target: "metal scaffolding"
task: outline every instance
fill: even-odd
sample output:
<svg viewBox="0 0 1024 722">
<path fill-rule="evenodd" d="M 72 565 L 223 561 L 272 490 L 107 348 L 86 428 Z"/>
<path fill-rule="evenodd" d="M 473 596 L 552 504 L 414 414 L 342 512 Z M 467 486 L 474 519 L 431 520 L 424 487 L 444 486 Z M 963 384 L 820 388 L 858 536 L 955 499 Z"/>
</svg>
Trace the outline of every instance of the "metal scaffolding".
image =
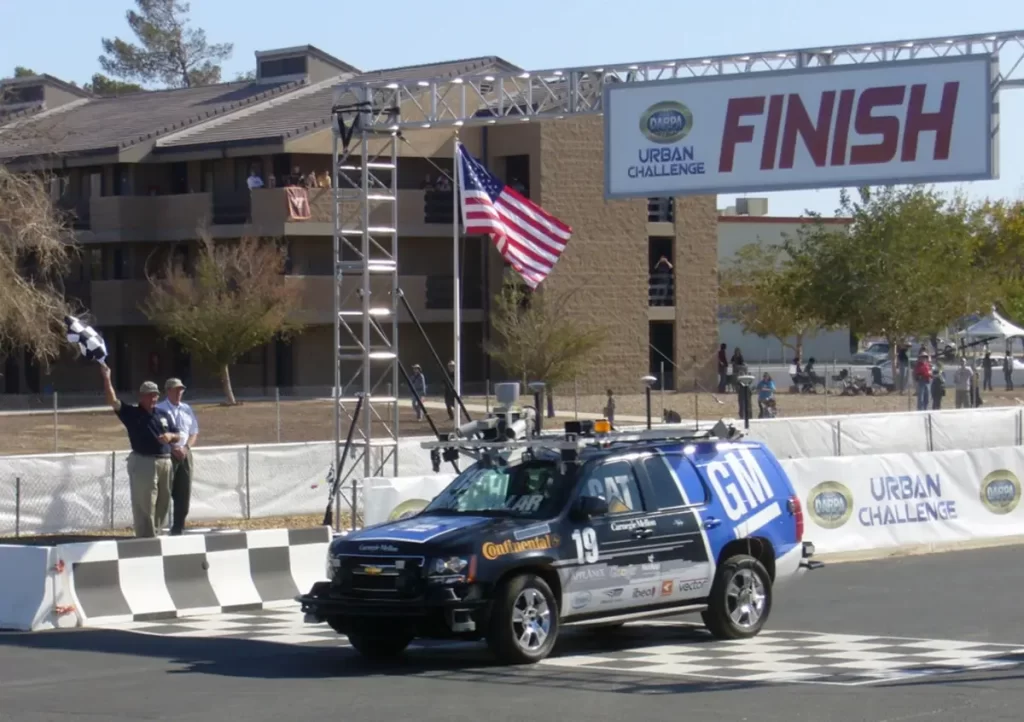
<svg viewBox="0 0 1024 722">
<path fill-rule="evenodd" d="M 920 39 L 861 43 L 852 45 L 763 52 L 521 72 L 499 72 L 452 78 L 426 78 L 396 82 L 380 81 L 341 85 L 335 97 L 350 97 L 368 92 L 374 104 L 401 108 L 398 118 L 379 120 L 397 130 L 488 125 L 601 114 L 603 110 L 603 90 L 606 85 L 621 82 L 635 83 L 834 66 L 843 66 L 987 54 L 1001 61 L 994 90 L 1024 88 L 1024 30 Z"/>
<path fill-rule="evenodd" d="M 351 475 L 350 525 L 356 527 L 358 512 L 358 477 L 385 476 L 390 461 L 393 476 L 398 474 L 399 396 L 398 330 L 397 313 L 399 304 L 397 186 L 398 133 L 381 127 L 380 118 L 394 117 L 393 109 L 377 106 L 360 97 L 334 105 L 333 171 L 334 337 L 334 414 L 335 436 L 334 469 L 342 483 Z M 341 468 L 342 446 L 349 426 L 357 423 L 352 446 L 345 469 Z M 351 409 L 363 398 L 358 420 Z M 340 520 L 340 495 L 335 519 Z M 353 475 L 361 465 L 362 475 Z M 343 417 L 349 421 L 343 430 Z"/>
<path fill-rule="evenodd" d="M 381 472 L 389 459 L 398 471 L 398 396 L 399 388 L 397 311 L 400 295 L 397 272 L 397 144 L 403 131 L 431 128 L 452 128 L 548 120 L 603 114 L 604 88 L 612 83 L 634 83 L 821 67 L 858 65 L 986 54 L 997 63 L 992 92 L 1024 88 L 1024 30 L 1014 31 L 728 55 L 534 71 L 504 71 L 457 77 L 341 82 L 334 93 L 335 134 L 334 147 L 336 309 L 335 416 L 336 470 L 344 437 L 341 418 L 354 397 L 342 394 L 353 387 L 342 384 L 344 364 L 357 361 L 368 412 L 361 420 L 354 463 L 362 459 L 364 477 Z M 391 421 L 384 438 L 372 440 L 372 426 L 381 426 L 384 419 L 378 410 L 386 405 Z M 373 305 L 374 295 L 383 295 L 375 279 L 390 279 L 387 304 Z M 360 162 L 354 164 L 350 142 L 358 136 Z M 354 211 L 356 226 L 345 225 L 343 210 Z M 359 172 L 359 181 L 346 184 L 350 172 Z M 358 286 L 346 287 L 345 279 L 360 278 Z M 346 335 L 356 340 L 352 346 L 341 345 Z M 386 394 L 380 395 L 378 388 L 388 378 Z M 389 238 L 389 252 L 376 239 Z M 376 211 L 388 203 L 390 214 Z M 374 450 L 380 450 L 378 462 L 373 461 Z M 385 169 L 388 182 L 379 181 Z M 353 483 L 353 520 L 356 509 Z"/>
</svg>

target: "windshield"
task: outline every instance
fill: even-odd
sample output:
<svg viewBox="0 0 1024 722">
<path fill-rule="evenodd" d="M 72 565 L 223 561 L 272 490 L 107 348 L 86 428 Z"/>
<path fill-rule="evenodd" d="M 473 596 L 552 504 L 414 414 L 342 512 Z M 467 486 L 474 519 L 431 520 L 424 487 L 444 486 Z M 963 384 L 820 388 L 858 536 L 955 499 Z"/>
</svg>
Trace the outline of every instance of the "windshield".
<svg viewBox="0 0 1024 722">
<path fill-rule="evenodd" d="M 421 513 L 442 512 L 476 514 L 484 513 L 541 519 L 556 516 L 572 491 L 572 481 L 560 472 L 558 463 L 554 461 L 530 461 L 511 465 L 485 465 L 479 462 L 465 470 L 439 495 Z"/>
</svg>

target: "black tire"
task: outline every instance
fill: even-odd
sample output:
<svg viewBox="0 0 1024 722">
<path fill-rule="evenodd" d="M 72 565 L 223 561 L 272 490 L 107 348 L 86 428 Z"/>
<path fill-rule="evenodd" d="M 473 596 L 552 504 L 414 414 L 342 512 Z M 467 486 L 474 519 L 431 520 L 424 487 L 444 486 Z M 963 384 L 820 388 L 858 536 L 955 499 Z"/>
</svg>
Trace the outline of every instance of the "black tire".
<svg viewBox="0 0 1024 722">
<path fill-rule="evenodd" d="M 541 577 L 530 574 L 524 574 L 507 579 L 497 591 L 492 609 L 487 637 L 487 644 L 501 663 L 514 665 L 538 663 L 549 655 L 556 641 L 559 628 L 559 610 L 557 602 L 549 586 Z M 514 617 L 517 607 L 532 602 L 534 611 L 542 611 L 539 604 L 542 599 L 547 612 L 546 617 L 542 617 L 541 624 L 546 621 L 547 627 L 546 636 L 541 640 L 537 634 L 531 635 L 526 646 L 520 643 L 519 638 L 523 631 L 522 623 Z M 530 642 L 541 642 L 531 648 Z"/>
<path fill-rule="evenodd" d="M 373 660 L 384 660 L 393 658 L 401 655 L 413 639 L 413 635 L 400 632 L 387 633 L 383 632 L 350 632 L 347 636 L 352 646 L 365 658 Z"/>
<path fill-rule="evenodd" d="M 716 639 L 729 640 L 751 638 L 759 633 L 767 621 L 771 610 L 773 597 L 771 581 L 766 570 L 760 561 L 748 555 L 736 555 L 728 559 L 718 568 L 708 601 L 708 609 L 702 613 L 702 618 L 707 628 Z M 757 584 L 755 579 L 759 581 L 763 599 L 757 619 L 752 621 L 750 616 L 746 617 L 748 623 L 743 623 L 742 616 L 739 623 L 731 617 L 739 599 L 734 596 L 733 581 L 753 584 L 756 590 Z"/>
</svg>

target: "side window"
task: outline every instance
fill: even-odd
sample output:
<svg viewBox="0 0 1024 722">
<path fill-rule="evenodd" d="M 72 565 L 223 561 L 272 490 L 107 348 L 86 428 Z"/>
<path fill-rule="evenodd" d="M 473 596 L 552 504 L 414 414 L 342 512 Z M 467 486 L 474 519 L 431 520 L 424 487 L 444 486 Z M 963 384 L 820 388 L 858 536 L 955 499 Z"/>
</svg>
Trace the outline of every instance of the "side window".
<svg viewBox="0 0 1024 722">
<path fill-rule="evenodd" d="M 614 461 L 597 467 L 586 483 L 583 491 L 585 495 L 602 498 L 607 501 L 610 515 L 630 513 L 644 511 L 644 506 L 639 487 L 631 463 L 627 461 Z"/>
<path fill-rule="evenodd" d="M 654 508 L 663 509 L 677 507 L 685 505 L 683 495 L 674 475 L 669 469 L 665 459 L 660 456 L 646 457 L 642 463 L 645 472 L 649 480 L 653 497 L 651 501 Z"/>
</svg>

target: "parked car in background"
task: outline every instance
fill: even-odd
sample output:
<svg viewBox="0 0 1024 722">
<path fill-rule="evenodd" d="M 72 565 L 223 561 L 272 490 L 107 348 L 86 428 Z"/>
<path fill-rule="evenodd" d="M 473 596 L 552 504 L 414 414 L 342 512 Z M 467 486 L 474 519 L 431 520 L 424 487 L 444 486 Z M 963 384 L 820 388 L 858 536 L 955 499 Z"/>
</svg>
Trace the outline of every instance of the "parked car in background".
<svg viewBox="0 0 1024 722">
<path fill-rule="evenodd" d="M 889 359 L 890 348 L 890 344 L 886 342 L 876 342 L 871 344 L 864 350 L 853 355 L 852 359 L 852 363 L 856 365 L 865 365 L 870 366 L 879 364 Z"/>
</svg>

